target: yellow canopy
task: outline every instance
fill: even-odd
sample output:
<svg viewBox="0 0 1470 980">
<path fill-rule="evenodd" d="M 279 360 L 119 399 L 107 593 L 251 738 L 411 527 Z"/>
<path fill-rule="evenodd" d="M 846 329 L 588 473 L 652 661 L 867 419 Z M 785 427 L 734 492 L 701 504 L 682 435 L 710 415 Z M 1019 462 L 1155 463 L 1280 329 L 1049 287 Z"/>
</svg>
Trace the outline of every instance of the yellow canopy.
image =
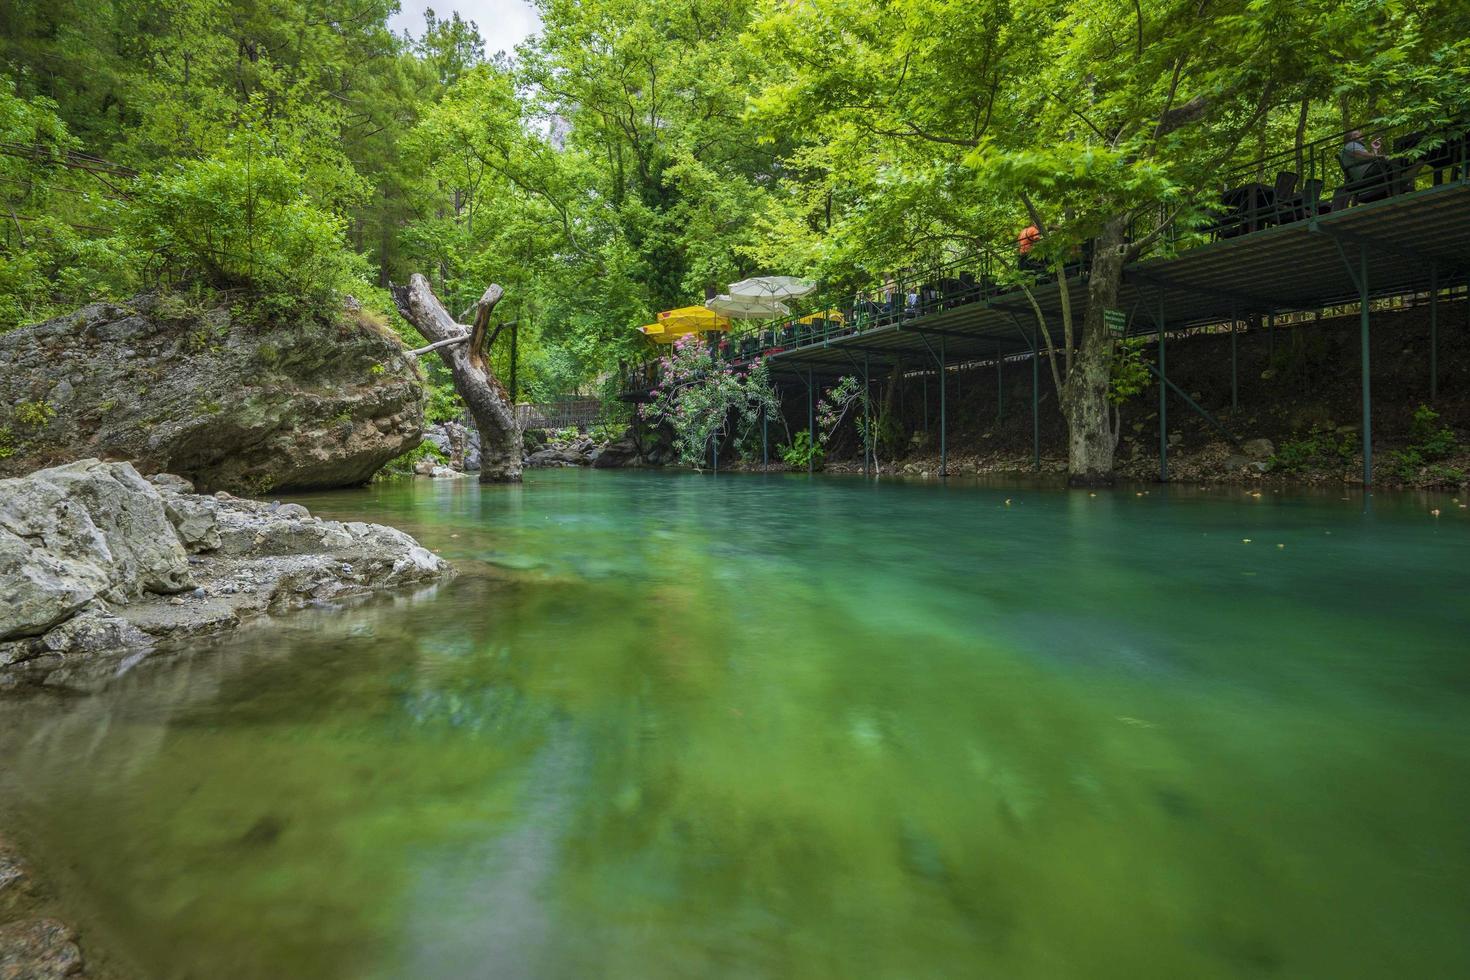
<svg viewBox="0 0 1470 980">
<path fill-rule="evenodd" d="M 798 323 L 809 324 L 819 320 L 834 321 L 842 325 L 845 321 L 843 316 L 839 310 L 832 309 L 830 310 L 812 313 L 802 317 L 797 320 Z"/>
<path fill-rule="evenodd" d="M 710 331 L 728 331 L 731 327 L 732 321 L 715 313 L 704 306 L 688 306 L 658 313 L 656 318 L 666 334 L 683 334 Z"/>
</svg>

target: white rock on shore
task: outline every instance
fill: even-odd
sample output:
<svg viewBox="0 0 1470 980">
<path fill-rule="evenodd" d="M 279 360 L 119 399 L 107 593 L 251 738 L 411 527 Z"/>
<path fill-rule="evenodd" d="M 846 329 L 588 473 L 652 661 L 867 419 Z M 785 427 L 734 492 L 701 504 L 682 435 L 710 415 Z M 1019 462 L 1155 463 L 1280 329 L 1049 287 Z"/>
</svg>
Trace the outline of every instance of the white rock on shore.
<svg viewBox="0 0 1470 980">
<path fill-rule="evenodd" d="M 298 504 L 273 504 L 220 494 L 201 496 L 182 478 L 160 474 L 145 481 L 130 464 L 84 460 L 0 482 L 0 683 L 50 681 L 70 663 L 99 654 L 144 649 L 164 638 L 217 633 L 233 628 L 250 615 L 281 612 L 317 602 L 442 579 L 454 574 L 450 565 L 401 531 L 378 525 L 320 520 Z"/>
</svg>

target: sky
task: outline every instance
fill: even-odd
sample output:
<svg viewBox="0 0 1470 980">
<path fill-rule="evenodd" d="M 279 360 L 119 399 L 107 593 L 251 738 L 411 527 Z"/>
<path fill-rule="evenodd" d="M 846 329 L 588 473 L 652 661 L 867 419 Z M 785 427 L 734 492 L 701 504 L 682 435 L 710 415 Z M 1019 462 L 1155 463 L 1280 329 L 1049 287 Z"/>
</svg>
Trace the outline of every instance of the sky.
<svg viewBox="0 0 1470 980">
<path fill-rule="evenodd" d="M 516 44 L 538 29 L 540 25 L 539 15 L 532 5 L 521 0 L 421 0 L 400 0 L 402 8 L 398 13 L 389 18 L 389 25 L 396 33 L 406 29 L 415 37 L 421 36 L 425 23 L 423 13 L 426 8 L 434 9 L 438 16 L 445 18 L 456 10 L 464 20 L 474 21 L 486 43 L 487 54 L 492 55 L 501 50 L 511 52 Z"/>
</svg>

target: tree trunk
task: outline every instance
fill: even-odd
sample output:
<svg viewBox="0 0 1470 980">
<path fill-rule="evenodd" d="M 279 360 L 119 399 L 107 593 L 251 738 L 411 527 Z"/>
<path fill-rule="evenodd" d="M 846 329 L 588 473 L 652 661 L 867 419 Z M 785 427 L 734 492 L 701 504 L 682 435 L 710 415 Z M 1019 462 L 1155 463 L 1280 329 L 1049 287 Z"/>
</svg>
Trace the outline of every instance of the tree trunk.
<svg viewBox="0 0 1470 980">
<path fill-rule="evenodd" d="M 1069 483 L 1075 487 L 1112 484 L 1114 459 L 1118 433 L 1114 429 L 1107 395 L 1110 383 L 1115 341 L 1104 322 L 1104 311 L 1116 306 L 1124 264 L 1124 221 L 1120 218 L 1109 222 L 1096 240 L 1090 275 L 1087 284 L 1088 294 L 1077 356 L 1066 382 L 1061 405 L 1068 425 L 1068 459 Z"/>
<path fill-rule="evenodd" d="M 436 297 L 424 276 L 416 273 L 410 277 L 408 286 L 390 286 L 396 304 L 402 314 L 432 344 L 461 339 L 465 342 L 437 348 L 438 355 L 450 370 L 455 388 L 468 407 L 481 437 L 480 483 L 521 482 L 522 434 L 514 408 L 506 392 L 491 371 L 484 353 L 480 348 L 491 313 L 503 294 L 500 285 L 491 284 L 477 304 L 475 324 L 471 329 L 455 322 Z"/>
</svg>

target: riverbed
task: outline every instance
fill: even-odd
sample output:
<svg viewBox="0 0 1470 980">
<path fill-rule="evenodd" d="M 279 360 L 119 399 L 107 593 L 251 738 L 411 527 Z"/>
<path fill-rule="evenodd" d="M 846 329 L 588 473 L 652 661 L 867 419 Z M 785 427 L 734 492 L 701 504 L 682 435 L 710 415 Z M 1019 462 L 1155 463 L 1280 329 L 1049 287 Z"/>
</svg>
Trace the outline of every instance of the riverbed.
<svg viewBox="0 0 1470 980">
<path fill-rule="evenodd" d="M 458 565 L 460 578 L 434 589 L 293 616 L 179 656 L 141 662 L 92 696 L 0 701 L 0 788 L 7 816 L 91 940 L 147 976 L 256 978 L 673 977 L 1446 977 L 1470 975 L 1470 605 L 1465 598 L 1470 518 L 1453 495 L 1292 494 L 1152 486 L 1093 492 L 1008 485 L 870 482 L 857 478 L 534 470 L 520 488 L 422 479 L 297 498 L 319 516 L 394 524 Z"/>
</svg>

